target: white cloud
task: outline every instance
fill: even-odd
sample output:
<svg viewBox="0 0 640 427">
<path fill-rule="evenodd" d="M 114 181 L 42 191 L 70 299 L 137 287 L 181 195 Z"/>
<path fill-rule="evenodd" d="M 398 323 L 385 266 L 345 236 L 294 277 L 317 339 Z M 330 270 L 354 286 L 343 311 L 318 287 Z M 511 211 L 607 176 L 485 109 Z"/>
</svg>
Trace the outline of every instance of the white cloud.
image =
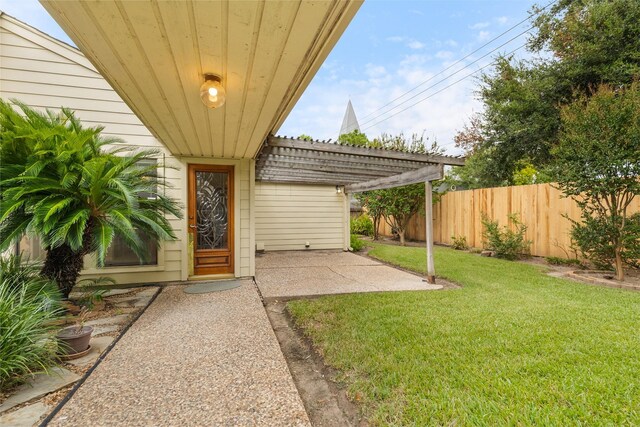
<svg viewBox="0 0 640 427">
<path fill-rule="evenodd" d="M 446 60 L 453 58 L 454 54 L 453 52 L 449 51 L 438 51 L 435 56 L 439 59 L 448 59 Z"/>
<path fill-rule="evenodd" d="M 490 37 L 490 32 L 488 31 L 480 31 L 477 35 L 476 39 L 479 41 L 479 42 L 488 40 Z"/>
<path fill-rule="evenodd" d="M 507 24 L 509 20 L 509 18 L 505 16 L 501 16 L 494 19 L 499 23 L 497 24 L 503 25 Z"/>
<path fill-rule="evenodd" d="M 394 43 L 398 43 L 403 42 L 409 49 L 417 50 L 425 48 L 426 46 L 425 44 L 417 40 L 411 38 L 400 36 L 391 36 L 386 38 L 386 40 Z"/>
<path fill-rule="evenodd" d="M 348 100 L 351 99 L 362 130 L 372 138 L 384 133 L 396 134 L 402 132 L 406 135 L 425 132 L 425 136 L 436 139 L 451 153 L 459 154 L 453 145 L 453 137 L 473 112 L 480 109 L 480 105 L 474 98 L 475 83 L 473 79 L 467 79 L 446 89 L 441 89 L 460 78 L 461 74 L 448 78 L 436 74 L 446 66 L 447 62 L 433 60 L 454 56 L 454 52 L 442 50 L 434 57 L 422 54 L 411 54 L 392 67 L 371 63 L 365 65 L 360 72 L 363 78 L 356 80 L 342 80 L 333 86 L 330 82 L 316 79 L 309 87 L 278 133 L 294 136 L 305 133 L 319 139 L 336 139 Z M 386 103 L 402 95 L 398 101 L 380 110 Z M 403 101 L 408 101 L 397 108 L 392 107 Z M 404 112 L 400 111 L 416 103 Z"/>
<path fill-rule="evenodd" d="M 490 26 L 490 23 L 488 22 L 479 22 L 469 26 L 469 29 L 476 30 L 482 29 L 486 28 Z"/>
<path fill-rule="evenodd" d="M 426 46 L 422 43 L 416 40 L 413 40 L 406 44 L 411 49 L 415 50 L 422 49 Z"/>
</svg>

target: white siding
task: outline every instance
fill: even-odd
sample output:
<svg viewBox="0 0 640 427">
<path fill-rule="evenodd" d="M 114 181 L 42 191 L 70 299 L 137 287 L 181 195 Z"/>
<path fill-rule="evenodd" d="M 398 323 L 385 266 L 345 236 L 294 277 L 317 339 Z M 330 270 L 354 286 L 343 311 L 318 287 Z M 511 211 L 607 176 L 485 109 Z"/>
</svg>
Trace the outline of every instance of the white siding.
<svg viewBox="0 0 640 427">
<path fill-rule="evenodd" d="M 173 187 L 167 193 L 182 201 L 186 207 L 186 174 L 188 159 L 177 159 L 158 141 L 79 51 L 5 15 L 0 15 L 0 96 L 4 99 L 17 99 L 32 107 L 57 109 L 63 106 L 75 111 L 84 124 L 90 126 L 103 125 L 105 135 L 117 136 L 130 145 L 161 150 L 167 164 L 176 166 L 178 170 L 166 169 L 167 180 Z M 171 222 L 178 237 L 177 241 L 165 242 L 159 252 L 158 266 L 113 267 L 97 269 L 93 257 L 87 257 L 82 277 L 108 276 L 113 278 L 119 283 L 159 282 L 185 280 L 188 275 L 187 233 L 186 218 L 179 220 L 172 217 Z M 219 162 L 225 164 L 234 164 L 236 168 L 236 241 L 235 276 L 253 276 L 253 256 L 250 220 L 250 181 L 254 164 L 252 160 Z M 216 163 L 215 159 L 191 159 L 195 163 Z"/>
<path fill-rule="evenodd" d="M 345 236 L 344 217 L 344 195 L 336 192 L 335 186 L 283 184 L 256 182 L 255 187 L 255 212 L 256 244 L 264 243 L 265 250 L 303 250 L 307 241 L 310 245 L 309 249 L 343 249 Z"/>
</svg>

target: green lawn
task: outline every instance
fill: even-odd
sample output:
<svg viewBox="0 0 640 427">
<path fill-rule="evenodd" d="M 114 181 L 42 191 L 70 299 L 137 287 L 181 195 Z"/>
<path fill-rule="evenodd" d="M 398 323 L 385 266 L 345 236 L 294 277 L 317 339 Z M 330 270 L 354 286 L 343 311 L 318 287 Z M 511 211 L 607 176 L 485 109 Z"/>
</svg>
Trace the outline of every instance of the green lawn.
<svg viewBox="0 0 640 427">
<path fill-rule="evenodd" d="M 340 370 L 352 398 L 362 403 L 367 418 L 376 425 L 640 425 L 640 293 L 590 286 L 547 276 L 536 266 L 488 258 L 438 247 L 435 256 L 437 274 L 464 286 L 458 290 L 347 295 L 289 302 L 289 310 L 321 351 L 326 363 Z M 369 255 L 417 271 L 424 271 L 425 249 L 376 245 Z"/>
</svg>

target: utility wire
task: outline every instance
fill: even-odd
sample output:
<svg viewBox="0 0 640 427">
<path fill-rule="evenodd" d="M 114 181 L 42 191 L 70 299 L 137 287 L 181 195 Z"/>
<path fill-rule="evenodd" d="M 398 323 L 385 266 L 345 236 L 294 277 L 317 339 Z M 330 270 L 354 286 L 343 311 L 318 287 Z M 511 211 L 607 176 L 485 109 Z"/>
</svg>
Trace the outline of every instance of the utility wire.
<svg viewBox="0 0 640 427">
<path fill-rule="evenodd" d="M 545 10 L 558 0 L 553 0 L 535 13 L 527 17 L 476 49 L 439 72 L 416 86 L 390 101 L 386 104 L 361 118 L 363 119 L 369 117 L 400 99 L 449 70 L 457 65 L 502 37 Z M 528 31 L 533 27 L 530 27 L 524 32 Z M 478 61 L 474 61 L 473 63 L 467 65 L 471 65 Z M 504 45 L 503 43 L 498 49 Z M 400 105 L 407 101 L 403 101 Z M 366 122 L 372 121 L 370 120 Z"/>
<path fill-rule="evenodd" d="M 413 107 L 418 104 L 423 102 L 462 81 L 470 77 L 488 67 L 496 64 L 498 62 L 494 62 L 487 64 L 455 81 L 441 89 L 423 98 L 403 109 L 389 116 L 364 128 L 363 131 L 375 126 Z M 506 54 L 510 55 L 514 53 L 518 50 L 526 46 L 526 43 Z"/>
<path fill-rule="evenodd" d="M 400 107 L 404 104 L 413 99 L 444 82 L 468 68 L 470 66 L 475 64 L 493 53 L 503 47 L 530 31 L 534 27 L 530 27 L 524 31 L 513 37 L 499 46 L 488 52 L 474 61 L 468 64 L 464 67 L 445 77 L 412 96 L 399 104 L 388 110 L 379 114 L 368 120 L 364 121 L 361 125 L 362 126 L 374 121 L 378 118 L 387 114 L 396 109 Z"/>
</svg>

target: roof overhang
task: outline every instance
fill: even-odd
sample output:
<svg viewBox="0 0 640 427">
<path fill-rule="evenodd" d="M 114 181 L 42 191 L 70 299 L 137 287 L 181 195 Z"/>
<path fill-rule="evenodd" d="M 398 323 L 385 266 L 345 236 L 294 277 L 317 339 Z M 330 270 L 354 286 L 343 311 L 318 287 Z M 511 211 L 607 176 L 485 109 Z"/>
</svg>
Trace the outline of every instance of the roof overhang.
<svg viewBox="0 0 640 427">
<path fill-rule="evenodd" d="M 308 141 L 283 137 L 269 136 L 262 148 L 256 162 L 256 180 L 271 182 L 336 185 L 344 186 L 348 192 L 357 192 L 396 187 L 421 182 L 442 179 L 445 165 L 463 166 L 465 161 L 462 157 L 403 152 L 376 148 L 369 148 L 316 141 Z"/>
<path fill-rule="evenodd" d="M 42 0 L 42 4 L 104 77 L 150 130 L 175 155 L 238 158 L 254 158 L 265 138 L 279 128 L 359 8 L 363 0 L 319 1 L 287 0 L 252 1 L 99 1 Z M 221 76 L 227 95 L 226 105 L 214 110 L 209 109 L 200 102 L 199 91 L 205 72 Z"/>
</svg>

